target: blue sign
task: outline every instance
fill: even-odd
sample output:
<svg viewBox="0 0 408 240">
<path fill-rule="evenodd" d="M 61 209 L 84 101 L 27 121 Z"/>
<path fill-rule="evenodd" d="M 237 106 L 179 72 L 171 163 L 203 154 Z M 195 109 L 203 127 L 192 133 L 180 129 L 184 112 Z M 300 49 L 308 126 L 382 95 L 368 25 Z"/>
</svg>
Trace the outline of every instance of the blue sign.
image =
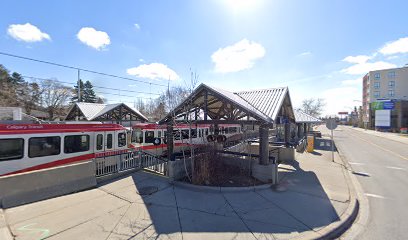
<svg viewBox="0 0 408 240">
<path fill-rule="evenodd" d="M 396 104 L 392 101 L 386 101 L 388 102 L 383 102 L 383 109 L 386 110 L 390 110 L 394 109 L 395 105 Z"/>
</svg>

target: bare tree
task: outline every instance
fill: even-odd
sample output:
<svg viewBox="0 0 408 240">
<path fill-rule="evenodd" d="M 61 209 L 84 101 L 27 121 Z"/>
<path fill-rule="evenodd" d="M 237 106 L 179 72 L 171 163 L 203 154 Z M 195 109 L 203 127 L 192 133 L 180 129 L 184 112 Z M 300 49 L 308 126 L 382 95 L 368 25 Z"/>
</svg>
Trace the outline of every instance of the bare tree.
<svg viewBox="0 0 408 240">
<path fill-rule="evenodd" d="M 320 98 L 314 99 L 316 98 L 312 98 L 308 99 L 304 99 L 300 108 L 300 110 L 310 115 L 315 117 L 319 117 L 321 115 L 326 104 L 324 100 L 325 99 Z"/>
<path fill-rule="evenodd" d="M 64 107 L 67 105 L 68 101 L 72 95 L 72 89 L 63 85 L 57 81 L 51 80 L 45 80 L 41 82 L 42 95 L 41 97 L 43 106 L 49 114 L 49 120 L 54 120 L 55 116 L 64 114 Z"/>
</svg>

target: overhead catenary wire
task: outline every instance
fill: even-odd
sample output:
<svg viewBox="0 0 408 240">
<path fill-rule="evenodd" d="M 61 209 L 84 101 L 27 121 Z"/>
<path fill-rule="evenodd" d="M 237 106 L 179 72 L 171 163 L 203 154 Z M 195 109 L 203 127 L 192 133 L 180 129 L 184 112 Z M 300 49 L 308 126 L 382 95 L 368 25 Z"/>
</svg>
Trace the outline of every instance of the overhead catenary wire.
<svg viewBox="0 0 408 240">
<path fill-rule="evenodd" d="M 54 62 L 47 61 L 26 57 L 17 55 L 4 52 L 0 52 L 0 56 L 1 55 L 22 59 L 37 62 L 56 66 L 71 69 L 87 72 L 101 75 L 116 78 L 147 84 L 153 85 L 166 87 L 166 85 L 157 83 L 153 83 L 146 81 L 131 78 L 110 74 L 88 69 L 71 66 L 66 65 Z"/>
</svg>

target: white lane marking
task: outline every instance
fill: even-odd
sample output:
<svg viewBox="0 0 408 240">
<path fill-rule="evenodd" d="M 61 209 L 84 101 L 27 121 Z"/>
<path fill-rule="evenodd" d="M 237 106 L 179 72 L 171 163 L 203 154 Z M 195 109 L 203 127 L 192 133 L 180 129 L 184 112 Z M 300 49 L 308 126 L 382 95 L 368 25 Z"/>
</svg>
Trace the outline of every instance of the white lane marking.
<svg viewBox="0 0 408 240">
<path fill-rule="evenodd" d="M 365 165 L 365 163 L 353 162 L 349 162 L 349 164 L 354 165 Z"/>
<path fill-rule="evenodd" d="M 405 157 L 395 152 L 385 148 L 379 145 L 365 139 L 358 136 L 354 134 L 350 134 L 350 135 L 358 138 L 372 145 L 376 146 L 376 147 L 388 152 L 394 155 L 403 159 L 408 160 L 408 157 Z"/>
<path fill-rule="evenodd" d="M 401 170 L 406 171 L 406 169 L 404 168 L 390 166 L 386 166 L 386 168 L 390 169 Z"/>
<path fill-rule="evenodd" d="M 384 199 L 386 198 L 380 195 L 373 194 L 367 193 L 365 193 L 366 196 L 375 198 Z"/>
</svg>

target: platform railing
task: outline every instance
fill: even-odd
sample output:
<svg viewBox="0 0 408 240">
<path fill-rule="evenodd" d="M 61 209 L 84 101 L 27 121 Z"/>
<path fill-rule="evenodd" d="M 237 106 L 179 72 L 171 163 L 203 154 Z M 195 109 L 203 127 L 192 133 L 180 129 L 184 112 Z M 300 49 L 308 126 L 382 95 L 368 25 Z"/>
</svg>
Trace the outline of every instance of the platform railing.
<svg viewBox="0 0 408 240">
<path fill-rule="evenodd" d="M 162 159 L 150 154 L 146 153 L 143 153 L 141 157 L 141 164 L 144 169 L 158 173 L 163 175 L 167 175 L 167 169 L 168 165 L 166 160 Z"/>
<path fill-rule="evenodd" d="M 167 175 L 167 161 L 156 156 L 150 154 L 146 152 L 139 150 L 130 150 L 127 152 L 118 154 L 110 156 L 102 156 L 95 158 L 96 176 L 97 177 L 114 174 L 128 170 L 133 169 L 139 170 L 144 169 L 163 175 Z"/>
</svg>

